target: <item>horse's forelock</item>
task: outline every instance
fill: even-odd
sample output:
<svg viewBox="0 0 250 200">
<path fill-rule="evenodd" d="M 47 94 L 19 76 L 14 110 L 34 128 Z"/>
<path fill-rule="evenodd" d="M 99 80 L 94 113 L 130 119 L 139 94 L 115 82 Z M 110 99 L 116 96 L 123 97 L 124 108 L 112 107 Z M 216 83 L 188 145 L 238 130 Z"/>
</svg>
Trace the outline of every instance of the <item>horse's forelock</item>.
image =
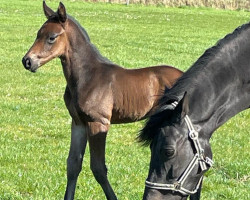
<svg viewBox="0 0 250 200">
<path fill-rule="evenodd" d="M 171 118 L 173 111 L 172 109 L 164 109 L 154 114 L 147 120 L 146 124 L 142 130 L 140 132 L 137 138 L 138 142 L 142 143 L 143 146 L 147 146 L 151 144 L 154 138 L 158 132 L 159 130 L 163 125 L 164 124 L 171 123 L 171 120 L 168 120 Z"/>
</svg>

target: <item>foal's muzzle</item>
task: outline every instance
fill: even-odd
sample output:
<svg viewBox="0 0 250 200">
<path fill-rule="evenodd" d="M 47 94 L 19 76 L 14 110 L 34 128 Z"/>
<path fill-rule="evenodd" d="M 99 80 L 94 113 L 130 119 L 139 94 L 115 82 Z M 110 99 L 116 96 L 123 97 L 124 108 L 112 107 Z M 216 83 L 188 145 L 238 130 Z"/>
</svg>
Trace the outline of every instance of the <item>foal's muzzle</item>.
<svg viewBox="0 0 250 200">
<path fill-rule="evenodd" d="M 22 62 L 25 68 L 28 70 L 31 68 L 32 62 L 31 58 L 27 57 L 23 57 Z"/>
<path fill-rule="evenodd" d="M 34 65 L 36 65 L 33 60 L 29 57 L 24 56 L 22 60 L 22 64 L 24 65 L 25 69 L 29 70 L 33 72 L 35 72 L 37 67 Z"/>
</svg>

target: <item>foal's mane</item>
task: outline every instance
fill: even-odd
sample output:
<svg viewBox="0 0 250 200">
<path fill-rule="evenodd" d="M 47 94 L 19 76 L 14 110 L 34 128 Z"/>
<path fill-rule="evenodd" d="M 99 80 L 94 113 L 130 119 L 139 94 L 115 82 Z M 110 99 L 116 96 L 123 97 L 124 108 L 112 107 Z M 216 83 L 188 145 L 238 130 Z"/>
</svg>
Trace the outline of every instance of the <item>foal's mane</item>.
<svg viewBox="0 0 250 200">
<path fill-rule="evenodd" d="M 89 36 L 87 32 L 76 19 L 71 16 L 67 14 L 67 18 L 71 20 L 80 30 L 84 36 L 87 41 L 90 42 L 90 40 Z"/>
<path fill-rule="evenodd" d="M 166 88 L 163 97 L 159 100 L 158 104 L 157 109 L 153 115 L 148 119 L 144 128 L 140 132 L 137 138 L 139 142 L 146 146 L 151 143 L 157 131 L 161 127 L 163 123 L 167 123 L 169 121 L 170 117 L 174 111 L 168 109 L 164 109 L 165 106 L 174 102 L 175 101 L 179 102 L 183 96 L 185 92 L 190 90 L 190 89 L 194 88 L 198 85 L 200 80 L 196 80 L 198 75 L 205 70 L 209 70 L 209 62 L 213 60 L 218 53 L 227 45 L 228 45 L 237 38 L 248 29 L 250 30 L 250 22 L 235 29 L 234 31 L 218 41 L 215 45 L 205 51 L 199 58 L 178 80 L 175 84 L 171 89 Z"/>
<path fill-rule="evenodd" d="M 72 22 L 76 24 L 79 29 L 80 29 L 86 40 L 90 45 L 98 57 L 98 59 L 105 63 L 113 64 L 112 63 L 112 62 L 107 58 L 101 55 L 100 51 L 97 48 L 92 42 L 91 44 L 90 38 L 87 32 L 76 19 L 69 15 L 67 15 L 67 16 Z"/>
</svg>

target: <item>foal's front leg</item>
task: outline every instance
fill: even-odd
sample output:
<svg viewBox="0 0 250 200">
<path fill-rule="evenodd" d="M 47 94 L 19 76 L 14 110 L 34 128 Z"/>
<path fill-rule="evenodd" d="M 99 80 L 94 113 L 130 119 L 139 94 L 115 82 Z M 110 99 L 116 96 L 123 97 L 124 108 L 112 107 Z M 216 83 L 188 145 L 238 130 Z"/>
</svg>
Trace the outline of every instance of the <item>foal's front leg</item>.
<svg viewBox="0 0 250 200">
<path fill-rule="evenodd" d="M 67 186 L 64 198 L 66 200 L 70 200 L 74 199 L 75 189 L 78 176 L 82 168 L 82 161 L 84 156 L 87 140 L 87 132 L 88 130 L 86 126 L 82 125 L 76 125 L 74 121 L 72 121 L 71 134 L 71 142 L 69 154 L 67 161 Z"/>
<path fill-rule="evenodd" d="M 90 166 L 93 173 L 97 181 L 101 186 L 108 200 L 117 200 L 117 198 L 108 180 L 107 175 L 107 169 L 105 163 L 105 149 L 106 137 L 107 133 L 105 131 L 94 136 L 90 136 L 89 139 L 90 154 L 91 156 L 90 160 L 91 162 Z"/>
</svg>

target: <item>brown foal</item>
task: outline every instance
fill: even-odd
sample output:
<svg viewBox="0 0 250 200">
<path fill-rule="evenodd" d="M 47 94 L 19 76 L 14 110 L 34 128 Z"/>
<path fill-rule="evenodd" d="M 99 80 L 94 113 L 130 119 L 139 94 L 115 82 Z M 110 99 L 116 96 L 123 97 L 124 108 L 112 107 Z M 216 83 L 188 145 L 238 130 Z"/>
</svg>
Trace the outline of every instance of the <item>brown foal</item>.
<svg viewBox="0 0 250 200">
<path fill-rule="evenodd" d="M 66 106 L 72 118 L 71 135 L 71 144 L 69 154 L 67 161 L 67 186 L 64 199 L 74 199 L 76 182 L 81 169 L 87 141 L 89 142 L 91 165 L 91 169 L 96 179 L 105 193 L 107 199 L 114 200 L 117 198 L 107 178 L 107 169 L 105 165 L 105 148 L 106 136 L 111 123 L 125 123 L 137 121 L 145 118 L 153 112 L 158 99 L 166 87 L 170 88 L 182 74 L 181 70 L 168 66 L 157 66 L 131 70 L 125 69 L 113 63 L 106 58 L 102 56 L 92 43 L 91 43 L 86 31 L 81 27 L 79 23 L 67 14 L 64 6 L 61 2 L 56 13 L 48 7 L 44 0 L 43 5 L 44 12 L 47 20 L 37 33 L 37 37 L 33 45 L 24 57 L 22 61 L 25 68 L 34 72 L 40 67 L 54 58 L 59 57 L 61 61 L 67 84 L 64 96 Z"/>
</svg>

